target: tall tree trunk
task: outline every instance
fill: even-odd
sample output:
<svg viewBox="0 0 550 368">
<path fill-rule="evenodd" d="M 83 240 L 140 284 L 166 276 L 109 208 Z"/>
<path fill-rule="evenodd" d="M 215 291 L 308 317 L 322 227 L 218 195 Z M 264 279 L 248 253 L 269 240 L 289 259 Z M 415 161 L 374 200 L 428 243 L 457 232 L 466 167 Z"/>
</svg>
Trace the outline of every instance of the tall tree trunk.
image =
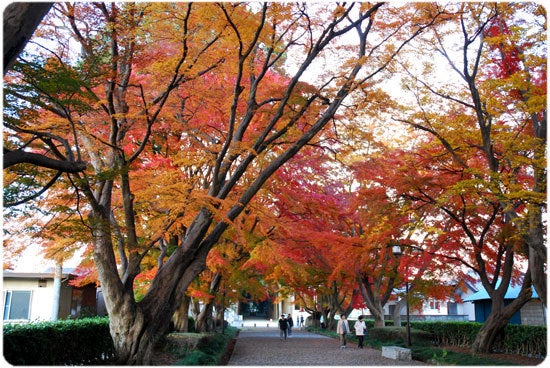
<svg viewBox="0 0 550 368">
<path fill-rule="evenodd" d="M 191 298 L 190 311 L 192 316 L 195 321 L 197 320 L 201 310 L 200 303 L 197 299 L 193 298 Z"/>
<path fill-rule="evenodd" d="M 528 245 L 529 256 L 528 258 L 532 276 L 533 285 L 538 294 L 540 299 L 545 307 L 547 307 L 547 275 L 546 271 L 547 255 L 547 248 L 545 240 L 546 227 L 543 223 L 543 211 L 547 204 L 534 203 L 528 205 L 527 237 L 526 241 Z M 535 149 L 534 154 L 535 162 L 546 162 L 545 159 L 547 152 L 547 109 L 545 109 L 543 114 L 531 113 L 531 120 L 534 134 L 540 141 L 540 149 Z M 534 174 L 533 191 L 542 194 L 547 194 L 547 165 L 538 165 L 534 163 L 532 169 Z M 524 96 L 524 101 L 527 102 L 530 97 Z"/>
<path fill-rule="evenodd" d="M 329 311 L 327 311 L 327 315 L 325 321 L 326 321 L 327 329 L 332 330 L 333 330 L 336 328 L 337 324 L 337 322 L 335 318 L 336 312 L 337 311 L 331 310 Z"/>
<path fill-rule="evenodd" d="M 110 331 L 117 354 L 118 364 L 132 365 L 149 364 L 152 358 L 154 347 L 161 336 L 160 332 L 156 332 L 152 325 L 148 325 L 147 322 L 152 322 L 155 324 L 161 324 L 163 318 L 160 318 L 155 321 L 151 321 L 140 308 L 130 303 L 126 303 L 126 307 L 117 313 L 109 313 L 110 325 Z M 158 331 L 158 325 L 156 329 Z"/>
<path fill-rule="evenodd" d="M 384 312 L 384 306 L 389 298 L 393 289 L 394 279 L 392 278 L 388 280 L 388 285 L 386 291 L 383 295 L 380 295 L 380 286 L 381 282 L 379 282 L 375 285 L 369 281 L 368 275 L 363 275 L 359 272 L 357 278 L 361 294 L 369 310 L 373 316 L 375 321 L 374 324 L 375 327 L 385 327 Z"/>
<path fill-rule="evenodd" d="M 401 312 L 406 305 L 406 298 L 402 298 L 396 303 L 395 308 L 393 314 L 393 325 L 396 326 L 401 327 Z"/>
<path fill-rule="evenodd" d="M 502 312 L 491 312 L 491 313 L 486 321 L 479 331 L 472 345 L 471 349 L 473 353 L 489 353 L 492 351 L 492 347 L 496 339 L 502 332 L 508 323 L 508 318 L 503 316 Z"/>
<path fill-rule="evenodd" d="M 214 300 L 212 299 L 207 302 L 207 303 L 203 305 L 202 309 L 198 316 L 197 320 L 195 322 L 195 328 L 196 332 L 200 333 L 205 332 L 211 332 L 213 329 L 213 314 Z"/>
<path fill-rule="evenodd" d="M 540 257 L 537 251 L 534 247 L 529 246 L 529 263 L 531 270 L 531 275 L 533 280 L 533 284 L 541 301 L 546 308 L 547 306 L 547 284 L 546 263 L 544 259 Z"/>
<path fill-rule="evenodd" d="M 63 266 L 61 261 L 56 261 L 54 271 L 53 294 L 51 315 L 50 320 L 53 321 L 57 321 L 59 317 L 59 309 L 61 293 L 62 275 Z"/>
<path fill-rule="evenodd" d="M 99 206 L 92 217 L 91 222 L 94 226 L 94 260 L 97 268 L 110 321 L 110 331 L 117 354 L 118 362 L 125 365 L 150 365 L 155 346 L 168 331 L 172 316 L 182 300 L 189 285 L 205 268 L 207 255 L 211 245 L 204 242 L 197 246 L 191 248 L 185 241 L 159 271 L 160 277 L 155 279 L 145 297 L 139 303 L 134 300 L 132 285 L 123 284 L 116 270 L 112 239 L 109 235 L 110 221 L 110 210 Z M 194 242 L 209 226 L 211 220 L 207 213 L 203 213 L 189 230 L 186 236 L 186 242 Z"/>
<path fill-rule="evenodd" d="M 3 75 L 10 69 L 12 64 L 22 51 L 33 34 L 35 30 L 45 15 L 49 12 L 54 2 L 12 2 L 4 9 L 3 16 L 3 42 L 4 46 L 3 67 Z"/>
<path fill-rule="evenodd" d="M 182 300 L 182 301 L 173 316 L 172 321 L 174 325 L 174 329 L 179 332 L 189 332 L 189 309 L 191 298 L 187 295 L 185 295 Z"/>
<path fill-rule="evenodd" d="M 223 332 L 225 322 L 224 313 L 224 306 L 221 304 L 217 305 L 215 305 L 216 314 L 215 317 L 215 325 L 216 329 L 218 326 Z"/>
<path fill-rule="evenodd" d="M 379 304 L 371 304 L 368 308 L 370 312 L 374 318 L 374 327 L 385 327 L 385 324 L 383 307 L 378 303 Z"/>
<path fill-rule="evenodd" d="M 527 224 L 527 233 L 526 240 L 528 247 L 528 255 L 529 267 L 531 271 L 532 282 L 539 297 L 545 307 L 547 306 L 547 275 L 546 271 L 547 255 L 547 249 L 544 238 L 545 230 L 542 220 L 542 208 L 538 205 L 533 204 L 526 207 L 529 208 Z M 536 178 L 535 185 L 539 192 L 545 191 L 546 187 L 545 183 L 539 183 L 545 180 Z M 540 189 L 541 186 L 545 189 Z"/>
<path fill-rule="evenodd" d="M 213 310 L 215 302 L 215 298 L 213 296 L 203 307 L 195 322 L 195 326 L 196 332 L 211 332 L 214 328 Z M 221 283 L 222 277 L 221 273 L 217 272 L 213 276 L 210 285 L 209 291 L 211 295 L 215 295 L 218 293 Z"/>
<path fill-rule="evenodd" d="M 114 302 L 120 306 L 115 309 L 107 302 L 109 314 L 111 335 L 118 355 L 119 364 L 132 365 L 151 365 L 152 355 L 155 347 L 160 340 L 169 330 L 171 319 L 178 304 L 174 301 L 182 299 L 184 293 L 187 288 L 204 267 L 204 260 L 190 264 L 181 277 L 181 281 L 176 281 L 179 277 L 176 272 L 171 280 L 163 280 L 169 283 L 173 282 L 178 283 L 174 292 L 169 288 L 155 292 L 156 300 L 149 294 L 150 298 L 146 298 L 137 304 L 129 291 L 123 299 Z M 159 304 L 161 300 L 165 301 Z"/>
<path fill-rule="evenodd" d="M 521 291 L 517 298 L 511 303 L 504 307 L 504 296 L 505 292 L 498 292 L 494 293 L 491 299 L 492 307 L 491 312 L 484 324 L 476 336 L 471 348 L 472 353 L 490 353 L 496 340 L 508 323 L 511 317 L 525 305 L 531 298 L 532 293 L 531 288 L 530 270 L 525 277 Z"/>
</svg>

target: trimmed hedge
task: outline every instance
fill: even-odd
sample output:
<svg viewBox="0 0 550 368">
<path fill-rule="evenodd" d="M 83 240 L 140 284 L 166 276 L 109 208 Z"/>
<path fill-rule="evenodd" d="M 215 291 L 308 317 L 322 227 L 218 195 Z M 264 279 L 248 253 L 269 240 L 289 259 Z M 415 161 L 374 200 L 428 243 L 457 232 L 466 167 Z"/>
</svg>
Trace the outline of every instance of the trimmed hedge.
<svg viewBox="0 0 550 368">
<path fill-rule="evenodd" d="M 64 320 L 52 322 L 43 322 L 19 324 L 7 324 L 3 326 L 4 357 L 11 365 L 98 365 L 111 364 L 115 359 L 115 349 L 110 335 L 108 319 L 96 317 L 74 320 Z"/>
<path fill-rule="evenodd" d="M 479 330 L 483 324 L 474 322 L 411 322 L 411 327 L 429 332 L 433 335 L 434 343 L 437 345 L 443 345 L 464 347 L 469 346 L 472 344 Z"/>
<path fill-rule="evenodd" d="M 377 340 L 384 341 L 399 341 L 406 342 L 407 337 L 407 333 L 406 328 L 402 327 L 387 326 L 383 327 L 371 328 L 368 332 L 372 338 Z M 432 333 L 419 329 L 411 328 L 410 332 L 411 334 L 411 340 L 414 340 L 415 344 L 430 344 L 433 339 Z"/>
<path fill-rule="evenodd" d="M 533 326 L 508 324 L 505 328 L 504 332 L 495 343 L 492 349 L 496 352 L 515 354 L 534 357 L 546 357 L 547 349 L 547 330 L 546 326 Z M 479 330 L 483 325 L 482 323 L 472 322 L 411 322 L 411 327 L 432 333 L 435 345 L 446 345 L 463 347 L 466 346 L 471 346 Z"/>
<path fill-rule="evenodd" d="M 441 322 L 427 321 L 411 321 L 411 337 L 414 343 L 424 343 L 431 340 L 434 345 L 445 346 L 470 347 L 473 343 L 477 334 L 483 323 L 471 322 L 461 322 L 445 321 Z M 542 358 L 546 357 L 547 351 L 547 326 L 536 326 L 508 324 L 505 329 L 503 334 L 497 340 L 493 346 L 493 352 L 516 354 L 524 356 Z M 382 340 L 398 340 L 405 341 L 406 336 L 403 334 L 404 328 L 399 329 L 391 326 L 392 321 L 386 321 L 387 326 L 384 328 L 374 328 L 374 320 L 365 320 L 369 332 L 374 338 Z M 423 334 L 419 331 L 424 331 L 428 334 Z"/>
<path fill-rule="evenodd" d="M 515 325 L 510 324 L 506 326 L 504 336 L 496 342 L 494 349 L 495 351 L 537 357 L 546 357 L 547 351 L 547 330 L 546 326 L 537 326 Z"/>
</svg>

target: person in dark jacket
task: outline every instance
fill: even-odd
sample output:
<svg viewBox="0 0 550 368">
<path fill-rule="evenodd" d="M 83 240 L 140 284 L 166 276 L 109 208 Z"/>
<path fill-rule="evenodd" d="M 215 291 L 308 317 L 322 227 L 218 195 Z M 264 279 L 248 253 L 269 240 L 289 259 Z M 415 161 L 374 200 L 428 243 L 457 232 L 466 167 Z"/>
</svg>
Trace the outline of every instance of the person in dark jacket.
<svg viewBox="0 0 550 368">
<path fill-rule="evenodd" d="M 288 336 L 291 336 L 292 334 L 292 329 L 293 325 L 294 325 L 292 316 L 289 314 L 287 318 L 288 328 Z"/>
<path fill-rule="evenodd" d="M 279 320 L 280 338 L 282 340 L 286 340 L 287 338 L 288 322 L 284 314 L 281 316 Z"/>
</svg>

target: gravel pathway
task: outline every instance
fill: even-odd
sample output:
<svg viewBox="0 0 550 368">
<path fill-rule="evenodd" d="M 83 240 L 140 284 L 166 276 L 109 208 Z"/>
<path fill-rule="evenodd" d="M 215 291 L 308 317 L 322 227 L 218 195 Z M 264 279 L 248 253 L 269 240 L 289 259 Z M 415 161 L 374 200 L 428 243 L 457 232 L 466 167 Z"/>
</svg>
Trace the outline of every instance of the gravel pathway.
<svg viewBox="0 0 550 368">
<path fill-rule="evenodd" d="M 294 330 L 292 336 L 285 341 L 279 339 L 279 330 L 275 328 L 244 328 L 239 333 L 236 344 L 228 364 L 234 366 L 256 366 L 260 365 L 273 366 L 399 366 L 427 365 L 418 361 L 399 361 L 382 357 L 381 351 L 369 348 L 358 349 L 356 343 L 348 343 L 347 349 L 340 349 L 339 340 L 299 330 Z"/>
</svg>

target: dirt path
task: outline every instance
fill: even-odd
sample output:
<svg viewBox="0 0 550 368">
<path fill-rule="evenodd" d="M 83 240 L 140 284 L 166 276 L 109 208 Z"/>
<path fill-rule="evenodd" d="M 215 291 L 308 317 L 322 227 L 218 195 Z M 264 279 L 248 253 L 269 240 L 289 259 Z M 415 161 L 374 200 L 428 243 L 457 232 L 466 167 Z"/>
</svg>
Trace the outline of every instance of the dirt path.
<svg viewBox="0 0 550 368">
<path fill-rule="evenodd" d="M 341 349 L 339 341 L 328 337 L 303 331 L 294 331 L 291 337 L 286 340 L 279 340 L 279 330 L 275 328 L 244 328 L 238 335 L 234 349 L 228 365 L 239 366 L 265 365 L 270 366 L 392 366 L 403 365 L 401 366 L 425 365 L 425 363 L 416 361 L 398 361 L 382 357 L 379 350 L 368 348 L 358 349 L 356 344 L 348 343 L 347 349 Z"/>
</svg>

